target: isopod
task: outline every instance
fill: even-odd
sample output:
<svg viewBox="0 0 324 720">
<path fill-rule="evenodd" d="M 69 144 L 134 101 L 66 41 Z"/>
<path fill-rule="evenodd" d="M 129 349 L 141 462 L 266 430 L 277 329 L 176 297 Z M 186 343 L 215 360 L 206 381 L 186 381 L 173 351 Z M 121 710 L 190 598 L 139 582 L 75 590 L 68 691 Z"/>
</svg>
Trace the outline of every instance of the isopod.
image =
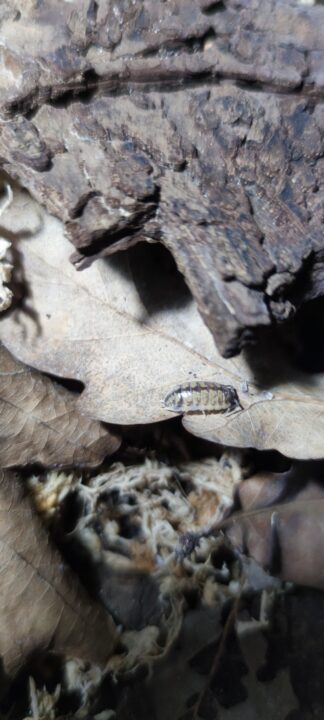
<svg viewBox="0 0 324 720">
<path fill-rule="evenodd" d="M 234 387 L 205 381 L 197 381 L 182 384 L 176 387 L 167 394 L 164 400 L 164 407 L 171 412 L 191 414 L 228 413 L 233 411 L 241 407 L 237 393 Z"/>
</svg>

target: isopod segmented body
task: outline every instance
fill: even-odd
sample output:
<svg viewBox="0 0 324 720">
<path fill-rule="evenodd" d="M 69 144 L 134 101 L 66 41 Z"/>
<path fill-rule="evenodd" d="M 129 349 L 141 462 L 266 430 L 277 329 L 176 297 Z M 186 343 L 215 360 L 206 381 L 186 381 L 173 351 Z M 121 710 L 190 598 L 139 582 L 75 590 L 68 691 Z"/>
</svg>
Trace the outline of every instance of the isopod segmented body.
<svg viewBox="0 0 324 720">
<path fill-rule="evenodd" d="M 195 382 L 189 382 L 178 386 L 169 392 L 164 399 L 164 407 L 171 412 L 182 413 L 199 413 L 203 414 L 208 413 L 220 413 L 231 412 L 241 407 L 237 393 L 234 387 L 205 381 L 197 381 Z"/>
</svg>

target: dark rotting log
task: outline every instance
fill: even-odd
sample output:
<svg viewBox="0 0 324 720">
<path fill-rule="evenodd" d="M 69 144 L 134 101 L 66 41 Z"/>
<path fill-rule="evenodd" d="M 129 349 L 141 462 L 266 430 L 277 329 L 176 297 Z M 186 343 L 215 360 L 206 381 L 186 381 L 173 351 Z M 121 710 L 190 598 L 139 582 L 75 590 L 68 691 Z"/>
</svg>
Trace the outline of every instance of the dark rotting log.
<svg viewBox="0 0 324 720">
<path fill-rule="evenodd" d="M 4 0 L 0 12 L 1 32 L 0 162 L 7 172 L 20 180 L 45 207 L 64 221 L 67 235 L 75 246 L 74 262 L 80 267 L 98 257 L 110 254 L 141 240 L 164 243 L 172 253 L 222 354 L 234 355 L 252 338 L 256 327 L 284 321 L 303 303 L 324 293 L 324 147 L 324 7 L 284 0 L 185 0 L 138 0 L 129 3 L 124 0 L 90 0 L 27 2 L 18 13 L 17 4 Z"/>
</svg>

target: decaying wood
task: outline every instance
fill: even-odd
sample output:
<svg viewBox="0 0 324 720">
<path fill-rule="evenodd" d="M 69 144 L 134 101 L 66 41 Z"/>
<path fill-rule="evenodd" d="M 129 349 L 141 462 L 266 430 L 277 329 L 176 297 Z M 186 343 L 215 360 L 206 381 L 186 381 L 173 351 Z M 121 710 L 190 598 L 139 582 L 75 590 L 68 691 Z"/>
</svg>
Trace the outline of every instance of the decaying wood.
<svg viewBox="0 0 324 720">
<path fill-rule="evenodd" d="M 276 449 L 287 456 L 302 459 L 321 459 L 324 454 L 324 373 L 306 373 L 296 369 L 287 349 L 279 343 L 278 333 L 269 333 L 257 347 L 242 352 L 238 358 L 226 359 L 221 356 L 188 291 L 179 284 L 179 276 L 168 255 L 160 246 L 146 247 L 142 244 L 114 258 L 101 258 L 79 273 L 69 261 L 71 245 L 63 234 L 63 224 L 40 208 L 28 193 L 15 190 L 10 211 L 11 222 L 17 222 L 23 206 L 26 226 L 32 228 L 37 211 L 41 215 L 36 232 L 21 230 L 13 242 L 22 277 L 22 284 L 27 290 L 22 301 L 18 301 L 1 317 L 0 338 L 6 348 L 19 360 L 43 372 L 83 383 L 84 389 L 76 398 L 72 396 L 71 415 L 64 415 L 54 403 L 44 404 L 44 413 L 50 412 L 51 431 L 55 425 L 55 406 L 58 410 L 56 429 L 63 428 L 63 434 L 55 438 L 52 432 L 41 434 L 38 449 L 47 463 L 45 451 L 75 451 L 66 442 L 68 428 L 75 440 L 91 440 L 91 433 L 79 436 L 79 429 L 86 427 L 76 420 L 80 415 L 119 425 L 135 425 L 167 420 L 179 413 L 186 431 L 213 442 L 242 448 Z M 201 388 L 208 382 L 221 387 L 230 386 L 230 399 L 238 398 L 237 412 L 219 412 L 219 403 L 215 396 L 211 412 L 201 412 L 202 395 L 197 413 L 191 413 L 188 406 L 170 408 L 165 402 L 168 395 L 180 386 Z M 6 435 L 17 440 L 16 418 L 42 419 L 38 409 L 32 411 L 36 396 L 27 374 L 15 379 L 6 390 L 9 400 L 21 398 L 21 415 L 6 409 L 14 424 L 6 424 Z M 116 439 L 107 436 L 100 439 L 108 443 L 107 452 L 116 449 Z M 36 450 L 37 439 L 31 444 L 28 439 L 27 427 L 20 437 Z M 8 227 L 9 218 L 5 212 L 1 221 Z M 47 388 L 39 380 L 42 393 Z M 43 449 L 42 438 L 49 441 Z M 11 462 L 16 450 L 13 443 Z M 63 464 L 63 454 L 57 461 Z"/>
<path fill-rule="evenodd" d="M 140 240 L 161 241 L 171 250 L 223 355 L 236 354 L 257 326 L 285 320 L 304 300 L 323 294 L 323 224 L 324 8 L 274 0 L 232 0 L 213 2 L 206 0 L 173 0 L 166 5 L 162 0 L 118 0 L 30 3 L 7 0 L 1 5 L 1 53 L 2 57 L 0 158 L 4 168 L 19 179 L 49 211 L 64 220 L 67 234 L 78 250 L 73 259 L 81 264 L 103 254 L 109 254 Z"/>
</svg>

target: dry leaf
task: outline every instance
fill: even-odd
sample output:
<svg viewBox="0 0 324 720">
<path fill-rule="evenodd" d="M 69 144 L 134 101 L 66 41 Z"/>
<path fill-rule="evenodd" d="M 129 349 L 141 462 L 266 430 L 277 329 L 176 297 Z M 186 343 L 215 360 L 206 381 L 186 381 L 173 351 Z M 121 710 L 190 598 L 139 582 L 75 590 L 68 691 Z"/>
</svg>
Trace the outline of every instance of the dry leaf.
<svg viewBox="0 0 324 720">
<path fill-rule="evenodd" d="M 322 560 L 324 551 L 324 527 L 323 523 L 324 503 L 324 488 L 322 483 L 312 480 L 308 482 L 294 470 L 281 474 L 261 474 L 241 483 L 238 490 L 238 495 L 243 512 L 232 516 L 226 524 L 226 532 L 234 544 L 250 555 L 261 565 L 272 573 L 280 576 L 283 580 L 292 581 L 298 584 L 324 589 L 324 573 Z"/>
<path fill-rule="evenodd" d="M 83 590 L 75 576 L 63 565 L 59 555 L 50 544 L 48 537 L 39 522 L 13 473 L 0 471 L 0 504 L 1 508 L 0 527 L 1 563 L 0 626 L 0 655 L 3 659 L 7 673 L 16 672 L 32 651 L 50 646 L 54 650 L 103 664 L 109 657 L 115 641 L 115 629 L 110 617 L 102 607 L 93 603 Z"/>
<path fill-rule="evenodd" d="M 79 409 L 103 421 L 124 424 L 147 423 L 170 418 L 173 414 L 161 406 L 166 394 L 177 385 L 192 380 L 205 380 L 232 385 L 237 390 L 243 410 L 232 414 L 186 415 L 183 424 L 190 432 L 218 443 L 239 447 L 274 448 L 289 456 L 300 458 L 321 458 L 324 452 L 324 376 L 308 375 L 296 371 L 281 355 L 276 362 L 272 346 L 272 366 L 269 370 L 267 348 L 253 348 L 253 365 L 247 353 L 229 361 L 221 357 L 189 294 L 173 285 L 174 278 L 168 266 L 165 271 L 159 254 L 155 267 L 153 262 L 159 247 L 140 246 L 113 259 L 101 259 L 80 273 L 69 262 L 71 246 L 63 234 L 63 224 L 44 213 L 42 226 L 31 239 L 22 237 L 17 243 L 28 294 L 22 307 L 8 312 L 0 323 L 0 334 L 4 344 L 21 360 L 39 369 L 62 377 L 78 379 L 86 385 L 78 401 Z M 27 222 L 29 206 L 33 217 L 38 206 L 30 199 L 24 208 Z"/>
<path fill-rule="evenodd" d="M 118 449 L 120 442 L 117 435 L 113 434 L 98 422 L 82 414 L 77 407 L 75 395 L 42 375 L 18 362 L 5 348 L 0 346 L 0 462 L 2 467 L 12 467 L 39 462 L 47 466 L 54 465 L 86 465 L 93 466 L 101 463 L 105 456 Z"/>
</svg>

